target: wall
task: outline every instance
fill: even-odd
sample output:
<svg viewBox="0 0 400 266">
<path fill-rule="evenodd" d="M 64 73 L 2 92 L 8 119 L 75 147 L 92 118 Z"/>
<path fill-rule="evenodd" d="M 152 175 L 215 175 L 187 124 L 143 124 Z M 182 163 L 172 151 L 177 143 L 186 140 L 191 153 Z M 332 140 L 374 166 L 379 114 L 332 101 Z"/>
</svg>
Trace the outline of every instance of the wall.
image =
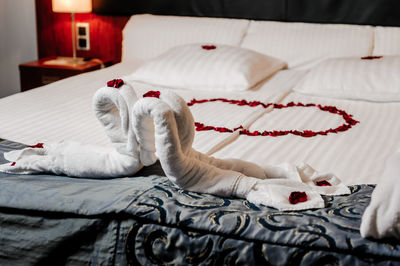
<svg viewBox="0 0 400 266">
<path fill-rule="evenodd" d="M 38 35 L 39 57 L 56 56 L 72 56 L 71 18 L 70 14 L 64 13 L 56 13 L 52 12 L 52 7 L 51 0 L 36 0 L 36 4 Z M 116 63 L 121 61 L 121 54 L 122 30 L 129 18 L 125 16 L 104 16 L 91 14 L 75 14 L 76 22 L 89 22 L 90 32 L 90 51 L 77 51 L 77 57 L 95 57 L 104 60 L 112 59 Z"/>
<path fill-rule="evenodd" d="M 35 16 L 35 0 L 0 0 L 0 85 L 0 98 L 16 93 L 20 91 L 20 85 L 18 65 L 21 63 L 37 59 L 36 17 Z"/>
</svg>

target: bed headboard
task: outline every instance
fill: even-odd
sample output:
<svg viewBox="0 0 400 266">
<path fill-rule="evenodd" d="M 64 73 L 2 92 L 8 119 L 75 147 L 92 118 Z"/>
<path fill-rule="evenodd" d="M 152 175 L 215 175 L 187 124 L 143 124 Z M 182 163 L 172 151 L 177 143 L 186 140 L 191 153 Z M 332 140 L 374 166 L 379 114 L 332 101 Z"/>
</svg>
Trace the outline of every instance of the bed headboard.
<svg viewBox="0 0 400 266">
<path fill-rule="evenodd" d="M 130 0 L 93 0 L 93 13 L 112 15 L 129 15 L 145 13 L 161 15 L 171 15 L 194 16 L 236 18 L 260 20 L 269 20 L 295 22 L 334 23 L 389 26 L 400 26 L 400 0 L 247 0 L 144 0 L 140 1 Z"/>
</svg>

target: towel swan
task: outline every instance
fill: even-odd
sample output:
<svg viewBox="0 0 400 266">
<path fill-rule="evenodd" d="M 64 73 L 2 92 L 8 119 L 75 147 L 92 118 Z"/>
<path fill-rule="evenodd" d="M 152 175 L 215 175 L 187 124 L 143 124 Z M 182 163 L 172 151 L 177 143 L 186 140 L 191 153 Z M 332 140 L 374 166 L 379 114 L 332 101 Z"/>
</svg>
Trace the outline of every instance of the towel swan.
<svg viewBox="0 0 400 266">
<path fill-rule="evenodd" d="M 133 128 L 140 144 L 140 151 L 143 165 L 151 165 L 158 159 L 167 177 L 176 185 L 182 188 L 193 191 L 212 194 L 220 196 L 245 198 L 252 202 L 269 206 L 282 210 L 297 210 L 324 207 L 324 201 L 319 194 L 348 194 L 349 190 L 333 174 L 321 174 L 305 164 L 290 167 L 286 164 L 282 166 L 268 166 L 264 169 L 253 163 L 235 159 L 225 160 L 219 159 L 200 153 L 192 148 L 194 133 L 194 121 L 191 113 L 184 100 L 170 90 L 161 92 L 149 92 L 146 96 L 153 96 L 144 98 L 135 103 L 134 112 Z M 289 203 L 289 196 L 298 190 L 307 194 L 307 200 L 296 205 Z M 317 190 L 314 181 L 320 179 L 329 180 L 332 184 L 329 189 L 324 188 Z"/>
<path fill-rule="evenodd" d="M 112 144 L 113 148 L 107 148 L 91 145 L 85 145 L 75 142 L 67 141 L 54 144 L 42 144 L 33 146 L 20 150 L 12 151 L 4 154 L 4 157 L 12 163 L 0 165 L 0 171 L 18 174 L 32 174 L 44 172 L 79 177 L 106 178 L 124 176 L 129 176 L 134 174 L 143 167 L 140 162 L 138 145 L 130 124 L 131 116 L 131 109 L 137 100 L 137 97 L 132 87 L 124 83 L 120 80 L 111 80 L 106 86 L 99 89 L 95 94 L 93 98 L 93 108 L 96 116 L 104 128 L 106 133 Z"/>
</svg>

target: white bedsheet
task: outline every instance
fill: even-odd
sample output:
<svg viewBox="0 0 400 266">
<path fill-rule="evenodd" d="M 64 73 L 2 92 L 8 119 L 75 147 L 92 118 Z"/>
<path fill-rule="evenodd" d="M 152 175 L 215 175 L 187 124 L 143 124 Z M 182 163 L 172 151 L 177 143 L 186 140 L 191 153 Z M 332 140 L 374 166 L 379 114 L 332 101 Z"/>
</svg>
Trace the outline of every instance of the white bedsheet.
<svg viewBox="0 0 400 266">
<path fill-rule="evenodd" d="M 393 153 L 400 143 L 400 121 L 398 117 L 400 110 L 400 103 L 376 103 L 333 99 L 308 96 L 297 93 L 291 93 L 284 99 L 283 103 L 293 102 L 314 103 L 325 105 L 332 105 L 344 110 L 360 122 L 347 131 L 325 136 L 318 136 L 307 138 L 291 135 L 275 137 L 267 137 L 259 136 L 255 137 L 242 135 L 233 143 L 218 151 L 214 155 L 222 158 L 233 157 L 245 159 L 258 164 L 277 164 L 285 161 L 293 163 L 304 161 L 321 171 L 335 173 L 345 184 L 377 183 L 382 172 L 387 158 Z M 266 114 L 251 125 L 250 130 L 288 130 L 292 129 L 317 131 L 337 127 L 345 121 L 338 115 L 320 111 L 316 108 L 306 108 L 296 107 L 284 109 L 275 109 L 271 112 Z"/>
<path fill-rule="evenodd" d="M 202 91 L 173 90 L 188 102 L 195 98 L 196 100 L 220 98 L 240 100 L 268 102 L 279 102 L 285 97 L 306 72 L 303 70 L 285 70 L 278 73 L 270 79 L 259 84 L 252 89 L 244 92 Z M 233 104 L 218 102 L 207 102 L 209 103 L 196 104 L 190 107 L 192 113 L 196 122 L 199 122 L 209 126 L 220 127 L 224 127 L 232 129 L 239 126 L 248 127 L 265 112 L 269 112 L 272 108 L 266 109 L 262 107 L 237 106 Z M 227 144 L 235 140 L 238 136 L 238 130 L 234 133 L 221 133 L 214 131 L 196 131 L 193 147 L 198 150 L 204 153 L 211 154 Z M 150 90 L 157 90 L 161 91 L 166 88 L 154 87 L 150 85 L 136 82 L 130 82 L 139 96 Z"/>
<path fill-rule="evenodd" d="M 121 63 L 111 67 L 73 77 L 22 93 L 16 94 L 6 98 L 0 99 L 0 138 L 6 139 L 27 144 L 34 144 L 38 142 L 52 143 L 64 140 L 73 140 L 78 142 L 104 146 L 110 145 L 109 141 L 92 111 L 92 96 L 97 89 L 105 85 L 108 80 L 121 77 L 130 74 L 140 65 L 140 60 Z M 188 101 L 194 98 L 199 99 L 218 98 L 255 100 L 269 102 L 276 102 L 285 96 L 304 75 L 304 71 L 290 70 L 285 70 L 259 85 L 251 91 L 235 93 L 219 92 L 193 92 L 181 90 L 174 90 Z M 235 127 L 239 125 L 248 126 L 261 115 L 269 110 L 262 108 L 239 107 L 224 103 L 207 103 L 191 106 L 195 121 L 215 126 Z M 224 134 L 209 131 L 196 132 L 194 148 L 204 153 L 210 154 L 234 140 L 238 135 L 228 133 Z M 163 90 L 163 88 L 157 88 L 137 83 L 131 83 L 139 96 L 150 90 Z M 241 108 L 239 113 L 237 108 Z"/>
</svg>

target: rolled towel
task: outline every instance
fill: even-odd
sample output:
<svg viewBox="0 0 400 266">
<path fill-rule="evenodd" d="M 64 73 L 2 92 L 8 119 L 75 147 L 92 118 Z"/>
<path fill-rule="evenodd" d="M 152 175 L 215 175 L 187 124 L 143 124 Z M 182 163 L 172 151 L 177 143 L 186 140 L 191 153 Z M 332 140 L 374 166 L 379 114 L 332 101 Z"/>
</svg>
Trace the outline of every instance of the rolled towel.
<svg viewBox="0 0 400 266">
<path fill-rule="evenodd" d="M 161 93 L 157 91 L 151 91 L 145 94 L 144 97 L 152 97 L 160 99 L 168 105 L 173 112 L 178 129 L 178 136 L 182 151 L 188 157 L 192 157 L 205 163 L 216 167 L 222 169 L 236 171 L 248 176 L 252 176 L 262 179 L 266 178 L 264 170 L 256 164 L 238 159 L 219 159 L 199 152 L 193 149 L 192 146 L 194 138 L 194 119 L 192 114 L 185 101 L 175 93 L 168 90 L 166 90 Z M 142 161 L 144 165 L 151 165 L 157 160 L 157 156 L 155 155 L 154 136 L 153 127 L 151 118 L 147 118 L 139 128 L 139 129 L 148 128 L 148 131 L 144 134 L 136 134 L 139 135 L 143 135 L 143 139 L 140 140 L 141 146 L 141 155 L 148 153 L 147 158 L 151 158 L 149 161 L 143 160 Z"/>
<path fill-rule="evenodd" d="M 360 232 L 363 237 L 370 237 L 378 239 L 387 238 L 395 238 L 400 239 L 400 184 L 399 180 L 400 174 L 400 151 L 398 151 L 387 160 L 385 168 L 379 183 L 376 186 L 372 194 L 371 200 L 362 217 L 362 220 L 360 228 Z"/>
<path fill-rule="evenodd" d="M 192 191 L 211 194 L 220 196 L 246 198 L 250 201 L 269 206 L 282 210 L 296 210 L 314 208 L 319 208 L 324 206 L 324 202 L 319 194 L 311 191 L 309 187 L 297 181 L 287 180 L 260 179 L 253 176 L 248 176 L 240 172 L 228 169 L 217 167 L 216 165 L 220 164 L 224 167 L 231 167 L 231 162 L 224 164 L 224 161 L 219 159 L 211 159 L 188 147 L 186 152 L 183 151 L 179 136 L 180 132 L 194 132 L 185 127 L 179 126 L 176 117 L 178 117 L 170 105 L 161 100 L 161 96 L 155 98 L 145 98 L 138 101 L 134 107 L 134 114 L 133 127 L 140 145 L 142 146 L 142 141 L 147 142 L 155 141 L 155 149 L 162 167 L 167 177 L 178 187 Z M 141 129 L 151 120 L 154 124 L 154 139 L 149 138 Z M 302 201 L 291 201 L 290 198 L 295 191 L 303 195 Z M 147 146 L 151 146 L 148 142 L 143 144 Z M 187 124 L 187 126 L 193 127 L 193 124 Z M 241 169 L 247 171 L 253 171 L 248 169 Z M 262 169 L 262 176 L 265 177 Z M 207 163 L 212 161 L 214 164 Z M 301 191 L 297 191 L 300 187 Z"/>
<path fill-rule="evenodd" d="M 262 166 L 268 178 L 279 179 L 286 179 L 301 182 L 308 186 L 310 189 L 323 195 L 346 195 L 351 193 L 349 188 L 344 184 L 342 182 L 337 176 L 332 173 L 323 173 L 318 171 L 314 169 L 309 165 L 303 162 L 296 165 L 292 164 L 286 162 L 278 165 L 264 165 Z"/>
<path fill-rule="evenodd" d="M 124 84 L 122 80 L 113 80 L 108 82 L 106 87 L 100 88 L 95 94 L 93 100 L 94 111 L 97 117 L 104 127 L 105 131 L 113 145 L 112 149 L 90 145 L 81 144 L 74 142 L 62 142 L 54 144 L 42 144 L 29 147 L 21 150 L 13 151 L 4 154 L 5 158 L 12 163 L 0 165 L 0 171 L 11 173 L 30 174 L 46 172 L 77 177 L 106 178 L 132 175 L 138 171 L 142 166 L 140 162 L 139 155 L 138 144 L 135 137 L 130 123 L 131 107 L 137 99 L 132 87 L 128 85 Z"/>
</svg>

